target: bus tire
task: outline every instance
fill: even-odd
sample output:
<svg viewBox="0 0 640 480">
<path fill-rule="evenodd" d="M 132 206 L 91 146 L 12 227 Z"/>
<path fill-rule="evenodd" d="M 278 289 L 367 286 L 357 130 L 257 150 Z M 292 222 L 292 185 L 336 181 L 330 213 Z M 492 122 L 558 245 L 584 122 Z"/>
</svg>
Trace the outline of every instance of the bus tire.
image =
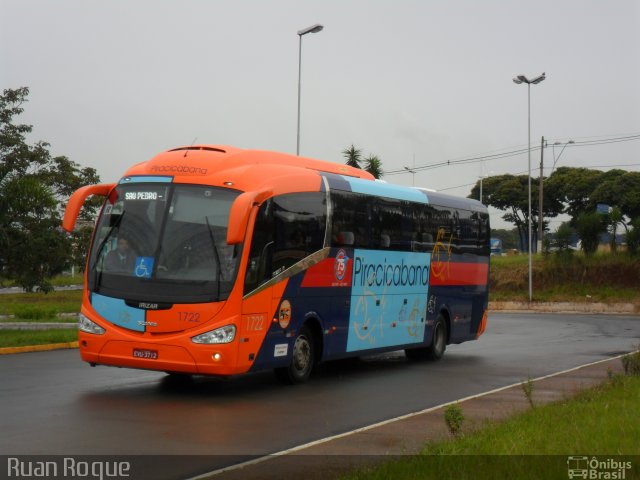
<svg viewBox="0 0 640 480">
<path fill-rule="evenodd" d="M 283 383 L 288 384 L 300 384 L 307 381 L 315 364 L 315 344 L 313 336 L 310 329 L 305 325 L 300 329 L 295 338 L 292 353 L 291 363 L 287 367 L 275 368 L 275 376 Z"/>
<path fill-rule="evenodd" d="M 405 354 L 408 359 L 412 361 L 422 361 L 427 360 L 436 361 L 442 358 L 446 349 L 447 335 L 447 327 L 446 320 L 442 315 L 438 315 L 434 323 L 433 332 L 433 336 L 431 344 L 427 347 L 417 348 L 405 349 Z"/>
<path fill-rule="evenodd" d="M 439 314 L 436 319 L 433 328 L 433 334 L 431 344 L 426 349 L 426 359 L 433 361 L 438 361 L 443 357 L 446 349 L 447 341 L 447 324 L 446 320 L 442 314 Z"/>
</svg>

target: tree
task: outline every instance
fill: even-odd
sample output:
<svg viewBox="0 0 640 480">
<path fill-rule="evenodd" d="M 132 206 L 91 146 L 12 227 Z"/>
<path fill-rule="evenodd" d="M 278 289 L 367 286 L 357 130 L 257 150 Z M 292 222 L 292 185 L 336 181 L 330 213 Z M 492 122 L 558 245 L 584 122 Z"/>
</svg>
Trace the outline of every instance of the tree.
<svg viewBox="0 0 640 480">
<path fill-rule="evenodd" d="M 640 216 L 633 221 L 629 224 L 633 227 L 627 233 L 626 237 L 627 245 L 628 250 L 631 255 L 635 255 L 640 253 Z"/>
<path fill-rule="evenodd" d="M 600 234 L 606 231 L 606 223 L 603 219 L 603 215 L 594 212 L 589 213 L 582 213 L 576 220 L 576 229 L 581 239 L 582 245 L 582 249 L 586 255 L 591 255 L 596 252 L 599 244 Z"/>
<path fill-rule="evenodd" d="M 621 170 L 612 170 L 603 174 L 600 183 L 594 190 L 592 194 L 592 206 L 595 208 L 596 203 L 603 203 L 619 209 L 621 214 L 630 219 L 640 217 L 640 172 L 628 172 Z"/>
<path fill-rule="evenodd" d="M 518 230 L 521 250 L 526 251 L 528 246 L 528 175 L 514 175 L 507 174 L 488 177 L 483 180 L 483 200 L 485 204 L 506 212 L 502 217 L 506 221 L 513 223 Z M 543 211 L 545 218 L 556 217 L 562 210 L 562 205 L 558 200 L 554 187 L 546 188 L 543 200 Z M 538 223 L 537 219 L 538 213 L 538 181 L 532 179 L 532 240 L 535 247 L 537 236 Z M 469 193 L 468 198 L 478 198 L 480 185 L 479 180 Z"/>
<path fill-rule="evenodd" d="M 376 179 L 380 179 L 384 174 L 382 167 L 382 163 L 380 159 L 375 155 L 371 154 L 366 158 L 364 159 L 365 165 L 365 170 L 373 175 Z"/>
<path fill-rule="evenodd" d="M 356 148 L 353 144 L 349 147 L 342 151 L 343 156 L 346 160 L 345 164 L 355 168 L 361 168 L 360 163 L 362 160 L 362 150 Z"/>
<path fill-rule="evenodd" d="M 519 234 L 517 229 L 515 228 L 509 230 L 505 229 L 495 229 L 491 228 L 491 238 L 497 238 L 502 241 L 503 249 L 506 250 L 517 249 L 519 246 Z"/>
<path fill-rule="evenodd" d="M 22 113 L 29 91 L 26 87 L 15 89 L 5 89 L 0 99 L 0 274 L 12 279 L 26 290 L 31 291 L 36 287 L 44 291 L 52 289 L 47 279 L 61 272 L 69 264 L 73 242 L 59 229 L 64 202 L 73 191 L 83 185 L 100 182 L 95 169 L 83 168 L 63 156 L 52 157 L 48 149 L 50 144 L 40 141 L 30 146 L 26 141 L 26 135 L 32 131 L 32 126 L 13 123 L 14 117 Z M 85 219 L 92 218 L 98 205 L 94 200 L 82 213 Z"/>
<path fill-rule="evenodd" d="M 595 210 L 595 205 L 592 199 L 592 194 L 597 187 L 601 180 L 603 172 L 584 168 L 562 167 L 555 170 L 545 183 L 545 195 L 550 188 L 557 193 L 558 199 L 564 206 L 563 213 L 566 213 L 572 217 L 572 224 L 575 224 L 575 220 L 583 213 L 591 212 Z"/>
<path fill-rule="evenodd" d="M 565 252 L 571 253 L 573 251 L 568 248 L 571 242 L 571 238 L 573 234 L 573 230 L 568 222 L 563 222 L 558 228 L 556 232 L 556 245 L 558 248 L 558 252 L 561 254 Z"/>
<path fill-rule="evenodd" d="M 617 250 L 617 240 L 616 238 L 618 229 L 618 225 L 622 224 L 627 228 L 623 220 L 623 215 L 621 211 L 618 207 L 613 207 L 609 213 L 607 217 L 607 226 L 611 234 L 610 244 L 611 250 L 614 254 Z"/>
</svg>

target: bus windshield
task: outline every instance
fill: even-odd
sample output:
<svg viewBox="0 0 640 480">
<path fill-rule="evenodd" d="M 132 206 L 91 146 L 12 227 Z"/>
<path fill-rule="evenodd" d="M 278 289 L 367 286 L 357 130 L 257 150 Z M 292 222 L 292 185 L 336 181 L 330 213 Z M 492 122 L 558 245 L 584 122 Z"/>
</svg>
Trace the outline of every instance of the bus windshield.
<svg viewBox="0 0 640 480">
<path fill-rule="evenodd" d="M 164 183 L 131 183 L 117 186 L 107 199 L 98 222 L 90 256 L 88 278 L 91 291 L 126 300 L 148 301 L 170 303 L 199 303 L 225 300 L 230 293 L 235 280 L 241 245 L 226 245 L 227 229 L 230 207 L 239 192 L 215 187 Z"/>
</svg>

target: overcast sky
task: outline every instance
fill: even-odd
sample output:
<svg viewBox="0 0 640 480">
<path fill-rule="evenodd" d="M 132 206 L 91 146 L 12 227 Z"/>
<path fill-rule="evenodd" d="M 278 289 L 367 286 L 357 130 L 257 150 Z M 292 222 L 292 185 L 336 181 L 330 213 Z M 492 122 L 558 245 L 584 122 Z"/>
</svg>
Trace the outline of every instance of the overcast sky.
<svg viewBox="0 0 640 480">
<path fill-rule="evenodd" d="M 532 78 L 546 71 L 547 80 L 531 87 L 531 144 L 538 147 L 542 134 L 552 142 L 587 141 L 640 134 L 640 0 L 464 1 L 302 1 L 160 0 L 60 1 L 0 0 L 0 88 L 30 87 L 31 94 L 20 121 L 35 126 L 31 140 L 48 140 L 53 153 L 97 169 L 104 182 L 115 182 L 129 166 L 168 149 L 197 142 L 295 153 L 298 68 L 298 30 L 320 22 L 325 30 L 302 37 L 302 69 L 301 155 L 342 162 L 341 151 L 352 144 L 381 158 L 385 171 L 437 163 L 527 147 L 527 87 L 511 82 L 518 73 Z M 466 197 L 479 175 L 527 172 L 527 157 L 526 153 L 501 159 L 425 170 L 415 174 L 415 184 Z M 557 165 L 614 167 L 640 171 L 640 140 L 599 145 L 567 147 Z M 388 182 L 412 185 L 411 173 L 385 176 Z M 552 147 L 545 149 L 545 166 L 553 162 Z M 539 168 L 539 150 L 532 154 L 532 168 Z M 503 225 L 495 211 L 493 226 Z"/>
</svg>

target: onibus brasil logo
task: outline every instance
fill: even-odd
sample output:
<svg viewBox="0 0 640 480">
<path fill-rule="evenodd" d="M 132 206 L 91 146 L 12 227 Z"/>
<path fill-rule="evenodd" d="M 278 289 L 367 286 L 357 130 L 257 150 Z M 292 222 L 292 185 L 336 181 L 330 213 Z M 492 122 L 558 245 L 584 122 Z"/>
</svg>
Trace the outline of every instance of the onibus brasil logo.
<svg viewBox="0 0 640 480">
<path fill-rule="evenodd" d="M 632 469 L 632 462 L 608 458 L 603 460 L 596 457 L 580 456 L 569 456 L 567 460 L 568 476 L 569 479 L 579 478 L 584 479 L 611 480 L 625 480 L 627 471 Z"/>
</svg>

